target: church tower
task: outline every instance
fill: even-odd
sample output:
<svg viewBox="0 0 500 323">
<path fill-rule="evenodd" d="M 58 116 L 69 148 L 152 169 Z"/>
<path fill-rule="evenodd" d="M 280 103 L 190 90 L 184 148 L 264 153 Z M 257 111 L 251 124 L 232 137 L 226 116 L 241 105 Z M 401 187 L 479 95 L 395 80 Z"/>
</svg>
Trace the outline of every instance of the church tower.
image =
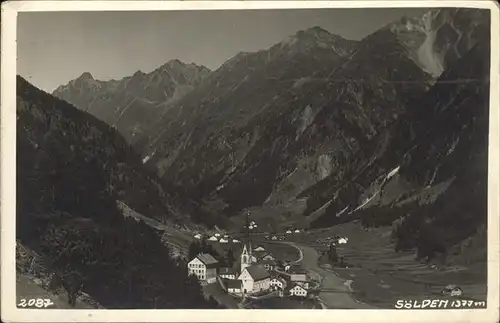
<svg viewBox="0 0 500 323">
<path fill-rule="evenodd" d="M 251 247 L 248 243 L 248 249 L 246 242 L 243 247 L 243 250 L 240 259 L 240 268 L 241 272 L 247 267 L 251 266 L 252 262 Z"/>
<path fill-rule="evenodd" d="M 244 268 L 248 267 L 252 265 L 252 248 L 250 240 L 249 217 L 249 212 L 247 212 L 246 225 L 246 240 L 245 238 L 243 249 L 240 258 L 240 271 L 241 273 L 244 269 Z"/>
</svg>

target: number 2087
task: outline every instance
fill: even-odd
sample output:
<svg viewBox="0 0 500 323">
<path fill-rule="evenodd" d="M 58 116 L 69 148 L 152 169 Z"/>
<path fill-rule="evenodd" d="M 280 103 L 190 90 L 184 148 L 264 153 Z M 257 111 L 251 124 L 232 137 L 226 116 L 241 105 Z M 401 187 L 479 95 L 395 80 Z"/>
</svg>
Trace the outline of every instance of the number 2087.
<svg viewBox="0 0 500 323">
<path fill-rule="evenodd" d="M 18 304 L 17 306 L 19 307 L 26 308 L 33 308 L 31 307 L 40 308 L 46 308 L 51 306 L 55 304 L 49 299 L 36 298 L 28 299 L 23 298 Z"/>
</svg>

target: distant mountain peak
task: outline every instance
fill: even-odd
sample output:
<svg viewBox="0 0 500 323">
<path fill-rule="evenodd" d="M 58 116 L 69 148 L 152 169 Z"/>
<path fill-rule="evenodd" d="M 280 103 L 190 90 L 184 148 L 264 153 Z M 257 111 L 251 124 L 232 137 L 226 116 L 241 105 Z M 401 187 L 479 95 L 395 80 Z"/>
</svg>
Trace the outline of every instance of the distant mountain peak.
<svg viewBox="0 0 500 323">
<path fill-rule="evenodd" d="M 78 80 L 95 80 L 91 73 L 89 72 L 85 72 L 81 74 L 77 79 Z"/>
<path fill-rule="evenodd" d="M 84 87 L 88 87 L 94 89 L 99 88 L 100 86 L 99 81 L 95 79 L 91 73 L 89 72 L 84 72 L 77 78 L 71 81 L 66 85 L 68 86 L 73 85 L 78 87 L 80 88 Z M 61 87 L 57 88 L 60 89 Z"/>
<path fill-rule="evenodd" d="M 314 48 L 319 48 L 332 50 L 341 56 L 345 56 L 352 52 L 353 46 L 356 42 L 354 41 L 348 40 L 338 35 L 333 34 L 321 27 L 317 26 L 312 27 L 304 30 L 301 30 L 281 41 L 278 45 L 282 50 L 284 49 L 293 52 L 301 52 L 308 51 Z"/>
<path fill-rule="evenodd" d="M 334 34 L 331 34 L 330 32 L 319 26 L 313 26 L 313 27 L 303 30 L 297 32 L 297 35 L 305 34 L 308 35 L 316 35 L 321 34 L 330 36 Z"/>
<path fill-rule="evenodd" d="M 133 77 L 143 76 L 147 74 L 143 72 L 144 71 L 138 70 L 133 74 Z"/>
<path fill-rule="evenodd" d="M 172 67 L 185 66 L 186 64 L 178 59 L 172 59 L 168 61 L 165 65 L 166 66 Z"/>
</svg>

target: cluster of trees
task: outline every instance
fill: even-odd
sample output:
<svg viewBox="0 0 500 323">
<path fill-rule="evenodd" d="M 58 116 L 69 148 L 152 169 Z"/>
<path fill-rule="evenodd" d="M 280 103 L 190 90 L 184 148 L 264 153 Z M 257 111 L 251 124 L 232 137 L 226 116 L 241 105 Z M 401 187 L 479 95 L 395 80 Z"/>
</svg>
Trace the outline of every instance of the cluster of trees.
<svg viewBox="0 0 500 323">
<path fill-rule="evenodd" d="M 338 254 L 336 246 L 334 244 L 330 244 L 329 249 L 326 253 L 327 256 L 329 261 L 333 264 L 340 267 L 344 267 L 346 266 L 345 257 Z"/>
<path fill-rule="evenodd" d="M 49 225 L 38 246 L 39 251 L 51 258 L 63 286 L 68 293 L 69 302 L 74 305 L 74 297 L 78 291 L 83 290 L 106 308 L 217 308 L 217 303 L 212 300 L 206 300 L 197 279 L 187 275 L 186 267 L 182 263 L 170 258 L 170 252 L 151 228 L 142 221 L 138 223 L 132 219 L 123 219 L 115 222 L 113 226 L 97 225 L 91 222 L 85 225 L 78 225 L 79 220 L 70 220 L 65 224 Z"/>
<path fill-rule="evenodd" d="M 215 257 L 218 261 L 220 257 L 219 255 L 215 250 L 212 245 L 210 245 L 207 241 L 203 239 L 204 240 L 195 241 L 190 244 L 188 251 L 188 259 L 190 260 L 197 256 L 198 254 L 202 253 L 206 253 L 210 254 Z"/>
<path fill-rule="evenodd" d="M 204 240 L 195 241 L 190 244 L 188 251 L 188 259 L 190 260 L 197 256 L 198 254 L 203 253 L 207 253 L 211 255 L 216 259 L 217 259 L 222 266 L 232 267 L 236 260 L 233 250 L 230 248 L 226 251 L 225 255 L 222 255 L 214 249 L 212 245 L 206 242 L 208 241 Z"/>
<path fill-rule="evenodd" d="M 355 216 L 359 218 L 361 223 L 363 227 L 368 228 L 374 228 L 387 226 L 391 226 L 394 222 L 394 221 L 403 216 L 418 206 L 416 203 L 410 203 L 402 206 L 393 205 L 381 207 L 375 207 L 363 209 L 357 211 Z"/>
</svg>

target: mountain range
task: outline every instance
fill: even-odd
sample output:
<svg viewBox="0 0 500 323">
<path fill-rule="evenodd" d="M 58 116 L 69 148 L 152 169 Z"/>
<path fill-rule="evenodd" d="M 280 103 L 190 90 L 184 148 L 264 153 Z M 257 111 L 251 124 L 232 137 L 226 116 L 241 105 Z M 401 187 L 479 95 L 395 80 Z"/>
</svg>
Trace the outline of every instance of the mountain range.
<svg viewBox="0 0 500 323">
<path fill-rule="evenodd" d="M 488 10 L 446 8 L 430 10 L 423 15 L 403 18 L 387 25 L 358 41 L 349 40 L 318 27 L 303 30 L 264 50 L 236 55 L 214 71 L 195 65 L 172 61 L 148 74 L 138 72 L 119 81 L 97 81 L 87 73 L 54 91 L 54 95 L 97 117 L 117 129 L 140 154 L 144 164 L 158 173 L 161 183 L 190 201 L 192 219 L 210 225 L 231 225 L 231 221 L 237 222 L 242 209 L 252 208 L 256 213 L 266 211 L 270 230 L 288 226 L 322 227 L 362 218 L 367 223 L 366 212 L 376 210 L 386 225 L 392 225 L 401 215 L 390 210 L 418 213 L 425 208 L 424 226 L 443 229 L 453 216 L 459 224 L 447 231 L 446 246 L 451 246 L 474 234 L 486 220 L 485 201 L 488 119 L 489 63 L 489 14 Z M 460 213 L 457 198 L 471 209 L 471 214 Z"/>
</svg>

